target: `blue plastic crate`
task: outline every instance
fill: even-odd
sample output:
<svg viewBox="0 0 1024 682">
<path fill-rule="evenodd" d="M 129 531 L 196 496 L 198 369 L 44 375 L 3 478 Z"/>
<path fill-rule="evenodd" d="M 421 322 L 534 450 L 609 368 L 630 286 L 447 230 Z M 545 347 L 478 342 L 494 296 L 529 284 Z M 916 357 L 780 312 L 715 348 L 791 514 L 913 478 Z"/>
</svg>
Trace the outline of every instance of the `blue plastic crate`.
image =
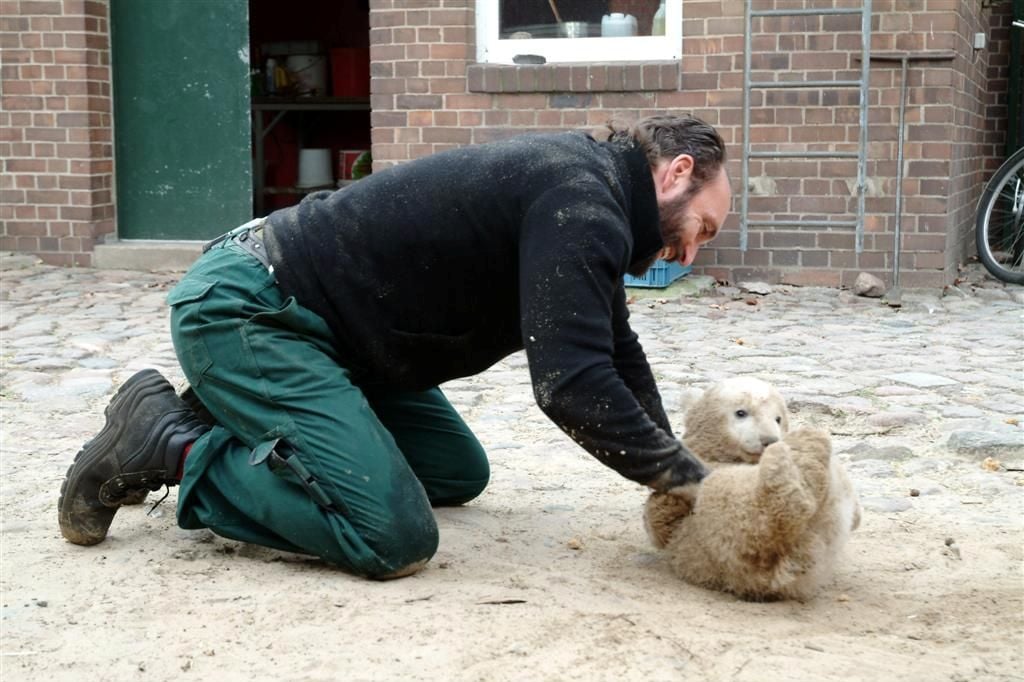
<svg viewBox="0 0 1024 682">
<path fill-rule="evenodd" d="M 628 274 L 624 276 L 624 284 L 628 287 L 651 288 L 664 288 L 692 271 L 692 266 L 684 266 L 675 261 L 657 260 L 642 277 L 634 277 Z"/>
</svg>

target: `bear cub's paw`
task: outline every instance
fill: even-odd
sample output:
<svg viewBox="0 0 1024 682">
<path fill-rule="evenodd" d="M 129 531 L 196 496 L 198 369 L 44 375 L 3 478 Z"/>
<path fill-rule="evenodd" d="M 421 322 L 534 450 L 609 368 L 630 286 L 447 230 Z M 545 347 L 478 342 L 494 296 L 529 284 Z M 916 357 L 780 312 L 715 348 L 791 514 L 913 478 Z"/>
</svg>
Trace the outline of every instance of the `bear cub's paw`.
<svg viewBox="0 0 1024 682">
<path fill-rule="evenodd" d="M 687 494 L 659 493 L 651 493 L 646 503 L 644 513 L 644 525 L 652 544 L 657 548 L 664 548 L 670 540 L 680 521 L 691 513 L 693 508 L 693 498 Z"/>
</svg>

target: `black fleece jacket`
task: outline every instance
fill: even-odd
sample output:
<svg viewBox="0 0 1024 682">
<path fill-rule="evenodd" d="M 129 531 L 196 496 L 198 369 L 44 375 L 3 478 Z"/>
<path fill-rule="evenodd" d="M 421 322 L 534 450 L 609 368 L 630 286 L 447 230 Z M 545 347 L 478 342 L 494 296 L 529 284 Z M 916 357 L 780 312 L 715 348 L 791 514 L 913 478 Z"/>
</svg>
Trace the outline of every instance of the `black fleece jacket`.
<svg viewBox="0 0 1024 682">
<path fill-rule="evenodd" d="M 648 363 L 629 322 L 622 277 L 629 265 L 651 257 L 662 247 L 655 190 L 649 164 L 641 150 L 598 141 L 577 132 L 522 137 L 444 152 L 379 172 L 338 191 L 319 193 L 270 216 L 264 238 L 282 291 L 326 320 L 335 337 L 338 356 L 357 383 L 423 389 L 484 370 L 509 354 L 525 348 L 537 404 L 556 424 L 596 458 L 629 479 L 648 484 L 659 478 L 663 487 L 699 478 L 702 468 L 673 436 Z"/>
</svg>

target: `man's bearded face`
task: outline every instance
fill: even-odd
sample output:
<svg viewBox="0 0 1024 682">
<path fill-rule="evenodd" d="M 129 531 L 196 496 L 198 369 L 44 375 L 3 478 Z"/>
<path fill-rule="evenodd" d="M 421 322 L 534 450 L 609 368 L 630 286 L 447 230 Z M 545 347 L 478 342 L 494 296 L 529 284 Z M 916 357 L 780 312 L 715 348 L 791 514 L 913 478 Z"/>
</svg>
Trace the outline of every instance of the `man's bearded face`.
<svg viewBox="0 0 1024 682">
<path fill-rule="evenodd" d="M 685 224 L 692 195 L 689 191 L 659 206 L 659 221 L 662 240 L 665 250 L 671 248 L 673 253 L 680 254 L 684 251 L 682 243 Z M 661 255 L 660 252 L 631 266 L 627 273 L 634 277 L 642 277 Z"/>
</svg>

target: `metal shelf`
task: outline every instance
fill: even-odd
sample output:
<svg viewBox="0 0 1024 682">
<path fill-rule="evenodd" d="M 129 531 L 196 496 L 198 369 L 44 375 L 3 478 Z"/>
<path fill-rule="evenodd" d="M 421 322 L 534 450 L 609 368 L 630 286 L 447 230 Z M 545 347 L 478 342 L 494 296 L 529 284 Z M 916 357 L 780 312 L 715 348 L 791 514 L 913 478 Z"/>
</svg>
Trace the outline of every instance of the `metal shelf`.
<svg viewBox="0 0 1024 682">
<path fill-rule="evenodd" d="M 257 217 L 262 217 L 264 213 L 264 196 L 272 194 L 304 194 L 323 189 L 334 189 L 333 185 L 315 188 L 307 188 L 265 187 L 264 182 L 264 138 L 288 112 L 311 112 L 370 111 L 370 97 L 253 97 L 251 103 L 254 159 L 253 163 L 254 207 Z M 263 112 L 277 112 L 265 126 Z"/>
<path fill-rule="evenodd" d="M 257 111 L 370 111 L 370 97 L 253 97 L 252 102 L 252 110 Z"/>
</svg>

